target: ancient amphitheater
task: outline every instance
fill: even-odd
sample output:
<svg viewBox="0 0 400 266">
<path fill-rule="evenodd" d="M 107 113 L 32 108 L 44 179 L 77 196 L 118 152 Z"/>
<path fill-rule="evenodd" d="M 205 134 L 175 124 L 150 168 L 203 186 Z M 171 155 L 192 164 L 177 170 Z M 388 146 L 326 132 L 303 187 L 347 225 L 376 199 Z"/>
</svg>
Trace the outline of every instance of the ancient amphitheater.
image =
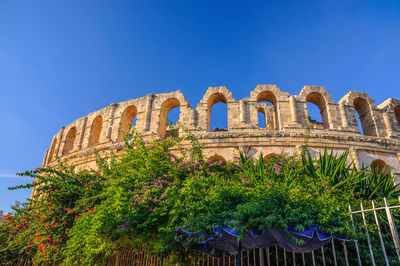
<svg viewBox="0 0 400 266">
<path fill-rule="evenodd" d="M 165 136 L 168 132 L 166 114 L 175 107 L 180 107 L 179 121 L 186 128 L 192 131 L 203 145 L 206 156 L 223 161 L 233 160 L 242 151 L 257 157 L 261 152 L 266 156 L 274 156 L 281 153 L 294 154 L 299 152 L 304 144 L 305 137 L 309 136 L 308 145 L 313 153 L 328 147 L 340 152 L 350 149 L 350 155 L 359 166 L 371 164 L 378 167 L 388 166 L 400 173 L 400 100 L 390 98 L 377 106 L 368 94 L 350 90 L 337 104 L 332 100 L 330 95 L 323 87 L 305 86 L 298 95 L 291 95 L 282 91 L 275 85 L 258 85 L 250 94 L 249 98 L 238 100 L 234 99 L 231 92 L 225 87 L 210 87 L 195 109 L 191 107 L 181 91 L 159 94 L 149 94 L 144 97 L 114 104 L 83 117 L 64 127 L 54 136 L 50 147 L 45 154 L 43 166 L 56 164 L 56 155 L 69 161 L 76 168 L 95 168 L 95 160 L 94 147 L 102 154 L 111 150 L 118 152 L 123 146 L 123 137 L 120 131 L 127 131 L 132 120 L 136 117 L 136 128 L 145 138 L 153 136 Z M 221 102 L 227 105 L 227 122 L 228 128 L 210 132 L 211 110 L 214 104 Z M 308 122 L 307 102 L 317 105 L 320 110 L 322 123 Z M 265 128 L 259 128 L 258 112 L 263 113 L 265 118 Z M 358 123 L 357 112 L 361 124 Z"/>
</svg>

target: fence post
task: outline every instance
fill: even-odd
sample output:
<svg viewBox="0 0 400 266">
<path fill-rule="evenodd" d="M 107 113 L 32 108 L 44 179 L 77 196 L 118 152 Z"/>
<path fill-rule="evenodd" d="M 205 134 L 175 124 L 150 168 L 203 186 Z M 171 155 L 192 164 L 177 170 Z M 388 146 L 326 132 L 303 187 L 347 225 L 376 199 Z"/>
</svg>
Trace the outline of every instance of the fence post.
<svg viewBox="0 0 400 266">
<path fill-rule="evenodd" d="M 395 246 L 396 252 L 399 260 L 400 262 L 400 244 L 399 237 L 397 231 L 396 226 L 393 219 L 389 206 L 387 198 L 384 198 L 385 205 L 385 209 L 387 216 L 391 232 L 392 236 Z"/>
<path fill-rule="evenodd" d="M 361 208 L 361 212 L 365 229 L 367 240 L 367 242 L 371 258 L 372 264 L 373 266 L 377 265 L 375 263 L 373 251 L 369 235 L 368 227 L 367 225 L 366 218 L 362 202 L 360 204 Z"/>
<path fill-rule="evenodd" d="M 334 266 L 337 266 L 336 254 L 334 242 L 334 237 L 331 238 L 332 247 L 332 251 L 334 262 Z"/>
<path fill-rule="evenodd" d="M 358 243 L 355 239 L 354 243 L 355 242 L 356 251 L 357 255 L 357 259 L 358 259 L 359 266 L 362 266 L 359 250 Z M 352 213 L 351 206 L 349 205 L 350 216 L 352 224 L 352 226 L 355 233 L 355 227 L 353 218 Z"/>
<path fill-rule="evenodd" d="M 377 215 L 376 209 L 375 207 L 375 203 L 373 199 L 372 201 L 372 206 L 373 208 L 374 216 L 376 223 L 378 231 L 379 239 L 380 237 L 381 246 L 383 251 L 385 262 L 386 265 L 388 266 L 390 265 L 388 260 L 384 243 L 382 236 L 382 235 L 379 222 Z"/>
</svg>

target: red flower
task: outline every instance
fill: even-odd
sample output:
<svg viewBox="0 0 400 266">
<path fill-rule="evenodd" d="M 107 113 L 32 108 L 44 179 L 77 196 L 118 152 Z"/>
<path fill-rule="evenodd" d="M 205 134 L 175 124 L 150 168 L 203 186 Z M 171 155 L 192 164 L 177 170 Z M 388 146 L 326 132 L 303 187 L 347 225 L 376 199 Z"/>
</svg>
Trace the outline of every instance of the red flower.
<svg viewBox="0 0 400 266">
<path fill-rule="evenodd" d="M 90 186 L 86 184 L 85 184 L 84 188 L 85 187 L 86 188 Z"/>
<path fill-rule="evenodd" d="M 92 215 L 93 213 L 93 209 L 89 209 L 89 211 Z"/>
<path fill-rule="evenodd" d="M 32 248 L 32 247 L 35 245 L 31 244 L 28 246 Z"/>
<path fill-rule="evenodd" d="M 95 181 L 91 180 L 90 183 L 93 183 Z"/>
</svg>

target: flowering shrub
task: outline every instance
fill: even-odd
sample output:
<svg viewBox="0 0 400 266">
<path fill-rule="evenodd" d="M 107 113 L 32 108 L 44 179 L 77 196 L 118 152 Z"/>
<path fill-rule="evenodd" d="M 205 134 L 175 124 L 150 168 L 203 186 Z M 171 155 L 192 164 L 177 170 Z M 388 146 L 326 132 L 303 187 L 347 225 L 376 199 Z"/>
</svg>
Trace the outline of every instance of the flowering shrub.
<svg viewBox="0 0 400 266">
<path fill-rule="evenodd" d="M 244 233 L 251 228 L 264 229 L 272 227 L 286 231 L 288 224 L 299 230 L 312 224 L 318 224 L 323 231 L 353 237 L 348 210 L 349 203 L 357 203 L 363 195 L 353 188 L 361 185 L 354 180 L 364 180 L 347 163 L 337 169 L 306 156 L 302 159 L 283 155 L 263 162 L 262 157 L 257 161 L 242 155 L 240 161 L 226 163 L 204 161 L 198 144 L 191 134 L 186 137 L 195 147 L 189 158 L 182 146 L 183 138 L 172 137 L 145 142 L 137 133 L 126 139 L 124 151 L 118 159 L 98 160 L 98 171 L 82 172 L 77 173 L 62 164 L 55 168 L 38 169 L 22 173 L 36 179 L 34 183 L 19 187 L 34 187 L 37 193 L 33 198 L 5 218 L 5 223 L 0 226 L 0 261 L 12 262 L 24 257 L 34 258 L 36 264 L 48 262 L 56 263 L 93 265 L 123 249 L 133 249 L 144 244 L 149 253 L 182 262 L 184 247 L 175 240 L 175 230 L 182 227 L 190 231 L 212 232 L 213 227 L 223 224 L 233 227 Z M 332 155 L 330 165 L 340 165 L 343 159 Z"/>
<path fill-rule="evenodd" d="M 57 262 L 61 260 L 61 252 L 65 245 L 70 230 L 73 226 L 74 222 L 81 217 L 83 213 L 90 213 L 93 207 L 100 202 L 99 193 L 105 187 L 106 183 L 104 177 L 94 171 L 75 173 L 70 169 L 62 164 L 54 169 L 49 168 L 37 169 L 20 174 L 22 175 L 34 177 L 33 183 L 13 188 L 28 188 L 33 187 L 36 191 L 36 195 L 21 206 L 14 208 L 14 213 L 6 215 L 4 223 L 0 225 L 0 261 L 9 262 L 14 262 L 24 257 L 33 258 L 33 261 L 37 264 L 48 261 Z"/>
</svg>

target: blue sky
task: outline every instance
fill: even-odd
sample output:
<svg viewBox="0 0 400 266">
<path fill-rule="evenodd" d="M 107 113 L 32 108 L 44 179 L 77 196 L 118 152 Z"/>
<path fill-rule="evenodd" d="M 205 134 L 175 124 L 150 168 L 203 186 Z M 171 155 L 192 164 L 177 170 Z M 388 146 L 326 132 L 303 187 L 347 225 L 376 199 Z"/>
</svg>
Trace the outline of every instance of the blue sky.
<svg viewBox="0 0 400 266">
<path fill-rule="evenodd" d="M 15 173 L 40 166 L 46 149 L 50 146 L 51 138 L 60 128 L 89 113 L 114 103 L 143 96 L 149 93 L 167 92 L 180 89 L 194 108 L 208 87 L 226 85 L 236 99 L 248 97 L 257 84 L 276 84 L 284 91 L 297 95 L 304 85 L 325 86 L 336 102 L 350 90 L 367 91 L 377 104 L 390 97 L 400 98 L 400 2 L 396 1 L 227 1 L 65 1 L 29 1 L 1 0 L 0 5 L 0 138 L 0 208 L 9 212 L 9 205 L 16 200 L 22 201 L 31 194 L 29 190 L 9 191 L 5 187 L 32 181 L 19 177 L 13 177 Z M 216 105 L 213 119 L 214 127 L 224 127 L 226 122 L 220 111 Z"/>
</svg>

